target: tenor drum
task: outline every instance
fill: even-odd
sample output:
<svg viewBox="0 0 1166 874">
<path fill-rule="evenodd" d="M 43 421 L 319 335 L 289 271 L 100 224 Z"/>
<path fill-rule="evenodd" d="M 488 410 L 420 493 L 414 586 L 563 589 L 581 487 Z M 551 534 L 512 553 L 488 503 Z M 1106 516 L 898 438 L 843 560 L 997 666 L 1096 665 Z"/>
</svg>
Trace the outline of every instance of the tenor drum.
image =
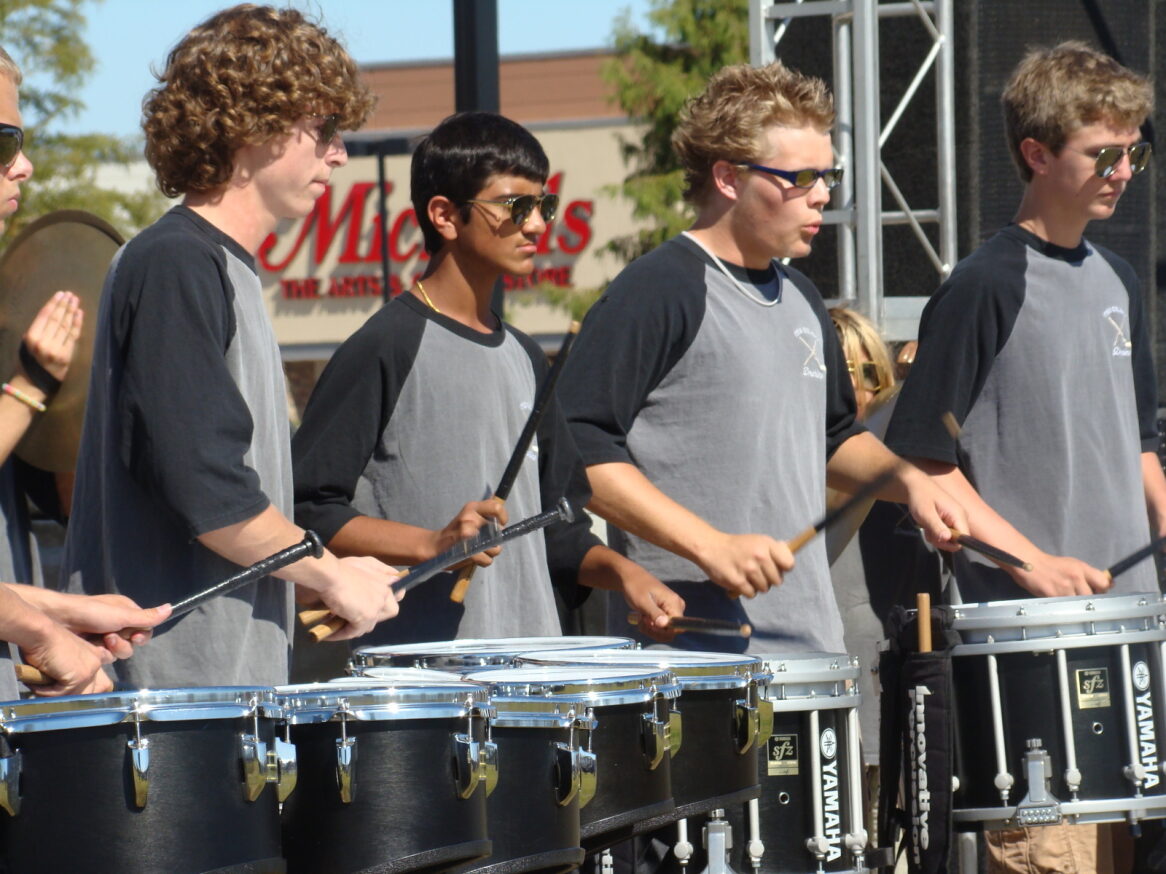
<svg viewBox="0 0 1166 874">
<path fill-rule="evenodd" d="M 593 666 L 541 666 L 486 669 L 469 675 L 490 683 L 502 699 L 514 698 L 516 707 L 545 707 L 562 712 L 576 711 L 583 701 L 583 718 L 595 721 L 592 729 L 577 726 L 582 750 L 595 758 L 596 774 L 594 794 L 585 805 L 587 757 L 581 757 L 580 844 L 586 853 L 595 852 L 669 821 L 673 808 L 669 758 L 672 730 L 671 703 L 682 692 L 672 672 L 639 666 L 604 668 Z M 505 818 L 515 819 L 513 808 Z"/>
<path fill-rule="evenodd" d="M 461 672 L 481 667 L 510 665 L 519 654 L 542 650 L 631 648 L 636 645 L 631 639 L 619 637 L 580 636 L 576 637 L 540 637 L 450 640 L 408 645 L 389 645 L 360 647 L 354 652 L 351 661 L 351 673 L 358 674 L 371 667 L 412 667 Z"/>
<path fill-rule="evenodd" d="M 675 806 L 672 819 L 682 818 L 758 797 L 760 790 L 757 777 L 758 747 L 768 735 L 770 709 L 759 697 L 759 685 L 767 678 L 760 660 L 752 656 L 733 654 L 661 649 L 627 650 L 579 650 L 534 652 L 518 656 L 517 664 L 564 664 L 630 666 L 650 666 L 675 673 L 682 691 L 678 705 L 683 722 L 683 745 L 678 737 L 673 737 L 672 790 Z"/>
<path fill-rule="evenodd" d="M 5 703 L 0 710 L 4 735 L 0 741 L 0 856 L 5 871 L 158 872 L 280 872 L 286 870 L 281 854 L 277 792 L 266 783 L 289 780 L 295 768 L 294 752 L 274 736 L 278 709 L 271 689 L 222 687 L 157 690 L 39 699 Z"/>
<path fill-rule="evenodd" d="M 284 851 L 290 872 L 435 871 L 488 856 L 490 852 L 486 816 L 486 797 L 497 774 L 497 751 L 488 738 L 489 707 L 486 688 L 441 673 L 400 669 L 371 681 L 355 681 L 278 687 L 275 695 L 284 711 L 283 736 L 296 746 L 299 765 L 297 783 L 284 802 L 282 816 Z"/>
<path fill-rule="evenodd" d="M 1166 611 L 1158 594 L 1043 598 L 944 607 L 945 616 L 962 641 L 952 648 L 958 786 L 952 799 L 956 826 L 998 828 L 1068 822 L 1135 821 L 1166 816 L 1166 796 L 1157 739 L 1163 731 L 1164 672 L 1163 655 L 1166 644 Z"/>
</svg>

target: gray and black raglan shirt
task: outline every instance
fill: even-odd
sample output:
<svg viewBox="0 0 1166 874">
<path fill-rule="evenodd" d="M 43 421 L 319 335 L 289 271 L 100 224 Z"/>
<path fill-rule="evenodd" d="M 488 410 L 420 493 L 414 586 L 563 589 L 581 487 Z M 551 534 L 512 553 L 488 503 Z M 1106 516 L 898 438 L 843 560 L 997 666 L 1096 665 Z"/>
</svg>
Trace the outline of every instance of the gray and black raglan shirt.
<svg viewBox="0 0 1166 874">
<path fill-rule="evenodd" d="M 886 442 L 898 453 L 957 465 L 986 502 L 1042 549 L 1052 554 L 1075 556 L 1101 569 L 1146 544 L 1150 535 L 1141 472 L 1141 453 L 1156 449 L 1156 385 L 1138 281 L 1126 261 L 1084 240 L 1073 250 L 1053 245 L 1017 226 L 1008 226 L 959 263 L 925 308 L 921 321 L 919 353 L 900 396 Z M 956 578 L 965 603 L 1027 597 L 1005 572 L 976 555 L 955 553 Z M 1156 591 L 1153 563 L 1147 561 L 1117 578 L 1113 592 Z M 941 421 L 948 410 L 962 426 L 957 444 Z"/>
<path fill-rule="evenodd" d="M 484 335 L 432 310 L 410 294 L 402 294 L 376 313 L 336 351 L 318 382 L 293 440 L 297 523 L 317 531 L 327 543 L 355 516 L 369 516 L 438 530 L 448 524 L 466 502 L 491 497 L 528 418 L 547 362 L 538 344 L 509 325 Z M 591 499 L 585 471 L 557 403 L 551 400 L 506 503 L 511 523 L 554 507 L 562 496 L 569 499 L 578 519 L 509 542 L 491 566 L 477 570 L 463 605 L 448 600 L 455 573 L 445 573 L 409 591 L 395 620 L 383 623 L 360 643 L 389 644 L 473 637 L 548 636 L 561 634 L 552 583 L 571 605 L 577 600 L 576 573 L 585 553 L 598 543 L 581 508 Z"/>
<path fill-rule="evenodd" d="M 826 462 L 836 447 L 858 431 L 853 396 L 843 356 L 821 297 L 805 275 L 775 262 L 768 271 L 751 271 L 725 264 L 738 281 L 733 283 L 691 239 L 680 235 L 625 268 L 589 313 L 558 387 L 573 434 L 587 464 L 631 463 L 665 494 L 724 532 L 790 538 L 818 519 L 824 511 Z M 817 539 L 798 554 L 796 567 L 780 587 L 751 600 L 731 599 L 692 562 L 611 526 L 612 545 L 674 588 L 685 598 L 689 615 L 733 619 L 753 624 L 749 651 L 843 650 L 842 626 L 831 583 L 823 540 Z M 678 637 L 675 645 L 714 650 L 746 645 L 727 638 L 688 634 Z M 613 631 L 626 632 L 622 611 L 613 610 Z"/>
<path fill-rule="evenodd" d="M 265 307 L 254 259 L 237 243 L 187 208 L 176 207 L 124 246 L 111 265 L 99 307 L 92 371 L 62 573 L 71 592 L 124 594 L 145 607 L 177 601 L 238 572 L 239 567 L 208 550 L 195 537 L 251 518 L 272 505 L 292 515 L 290 443 L 284 378 L 278 346 Z M 270 577 L 217 599 L 167 625 L 129 659 L 115 663 L 119 679 L 138 687 L 274 684 L 287 683 L 292 586 Z"/>
</svg>

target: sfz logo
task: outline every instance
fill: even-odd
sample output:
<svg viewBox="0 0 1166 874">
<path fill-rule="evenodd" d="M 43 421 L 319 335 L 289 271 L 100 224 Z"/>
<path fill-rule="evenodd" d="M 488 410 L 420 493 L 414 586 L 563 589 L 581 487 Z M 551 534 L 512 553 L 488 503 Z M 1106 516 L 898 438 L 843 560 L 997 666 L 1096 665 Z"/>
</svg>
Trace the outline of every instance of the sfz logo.
<svg viewBox="0 0 1166 874">
<path fill-rule="evenodd" d="M 805 348 L 806 352 L 802 362 L 801 373 L 805 377 L 821 380 L 825 378 L 827 369 L 822 356 L 822 346 L 821 339 L 817 332 L 808 327 L 800 327 L 794 330 L 794 335 Z"/>
<path fill-rule="evenodd" d="M 834 729 L 826 728 L 820 733 L 819 747 L 822 758 L 822 806 L 824 817 L 824 832 L 827 842 L 827 860 L 833 862 L 842 856 L 841 844 L 842 840 L 839 794 L 838 754 L 838 742 Z"/>
<path fill-rule="evenodd" d="M 799 774 L 798 755 L 798 734 L 774 734 L 769 738 L 767 749 L 768 755 L 767 770 L 768 776 L 795 776 Z"/>
<path fill-rule="evenodd" d="M 1102 314 L 1112 331 L 1112 357 L 1130 357 L 1132 353 L 1132 343 L 1129 337 L 1128 317 L 1123 309 L 1115 306 L 1105 309 Z"/>
<path fill-rule="evenodd" d="M 1109 707 L 1111 703 L 1110 692 L 1110 685 L 1108 681 L 1108 668 L 1091 668 L 1077 669 L 1075 673 L 1078 705 L 1079 709 L 1089 709 Z"/>
</svg>

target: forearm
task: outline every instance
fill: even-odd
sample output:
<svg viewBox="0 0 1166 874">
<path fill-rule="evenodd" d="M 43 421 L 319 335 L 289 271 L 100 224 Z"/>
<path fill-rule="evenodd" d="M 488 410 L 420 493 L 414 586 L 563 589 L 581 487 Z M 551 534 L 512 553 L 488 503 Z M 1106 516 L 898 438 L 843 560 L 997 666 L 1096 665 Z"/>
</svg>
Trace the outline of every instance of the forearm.
<svg viewBox="0 0 1166 874">
<path fill-rule="evenodd" d="M 41 646 L 51 637 L 55 624 L 51 618 L 21 597 L 14 586 L 10 584 L 4 584 L 0 589 L 0 640 L 11 642 L 23 649 Z"/>
<path fill-rule="evenodd" d="M 1141 460 L 1145 497 L 1151 530 L 1155 537 L 1166 535 L 1166 478 L 1157 454 L 1153 452 L 1144 452 L 1141 456 Z"/>
<path fill-rule="evenodd" d="M 852 494 L 889 471 L 894 474 L 876 496 L 883 500 L 902 503 L 907 502 L 914 479 L 920 476 L 920 471 L 889 450 L 879 439 L 868 431 L 855 435 L 841 444 L 827 463 L 826 472 L 827 484 L 831 487 Z"/>
<path fill-rule="evenodd" d="M 342 526 L 328 543 L 328 547 L 339 556 L 373 556 L 389 564 L 410 566 L 426 560 L 436 555 L 434 531 L 403 523 L 366 516 L 357 516 Z"/>
<path fill-rule="evenodd" d="M 6 394 L 0 394 L 0 464 L 7 460 L 35 419 L 40 413 L 28 405 L 17 399 Z M 7 382 L 33 400 L 46 404 L 48 397 L 19 372 L 10 377 Z"/>
</svg>

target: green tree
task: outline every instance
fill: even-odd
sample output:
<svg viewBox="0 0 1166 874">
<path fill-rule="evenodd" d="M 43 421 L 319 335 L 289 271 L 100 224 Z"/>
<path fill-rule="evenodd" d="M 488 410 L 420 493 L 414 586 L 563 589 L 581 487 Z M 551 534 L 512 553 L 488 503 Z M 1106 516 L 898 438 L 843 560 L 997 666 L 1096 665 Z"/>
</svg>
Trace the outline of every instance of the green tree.
<svg viewBox="0 0 1166 874">
<path fill-rule="evenodd" d="M 627 12 L 616 22 L 615 41 L 616 57 L 606 64 L 602 74 L 614 86 L 616 100 L 632 121 L 643 126 L 643 137 L 636 141 L 623 140 L 620 147 L 631 171 L 617 191 L 632 202 L 634 216 L 645 223 L 635 234 L 611 240 L 606 247 L 628 262 L 688 227 L 693 217 L 683 200 L 683 175 L 671 147 L 671 136 L 684 102 L 703 88 L 708 78 L 724 66 L 748 61 L 749 31 L 747 0 L 653 0 L 648 17 L 656 33 L 650 35 L 636 31 Z"/>
<path fill-rule="evenodd" d="M 9 235 L 43 214 L 60 209 L 82 209 L 100 216 L 127 235 L 135 233 L 163 212 L 167 203 L 160 193 L 118 191 L 102 187 L 96 180 L 99 165 L 128 164 L 141 159 L 140 138 L 120 138 L 104 134 L 66 135 L 54 131 L 55 124 L 74 115 L 84 106 L 75 95 L 97 63 L 81 36 L 86 26 L 82 0 L 0 0 L 0 41 L 21 67 L 25 80 L 20 89 L 28 152 L 35 166 L 35 175 L 23 187 L 21 209 L 10 221 Z"/>
</svg>

